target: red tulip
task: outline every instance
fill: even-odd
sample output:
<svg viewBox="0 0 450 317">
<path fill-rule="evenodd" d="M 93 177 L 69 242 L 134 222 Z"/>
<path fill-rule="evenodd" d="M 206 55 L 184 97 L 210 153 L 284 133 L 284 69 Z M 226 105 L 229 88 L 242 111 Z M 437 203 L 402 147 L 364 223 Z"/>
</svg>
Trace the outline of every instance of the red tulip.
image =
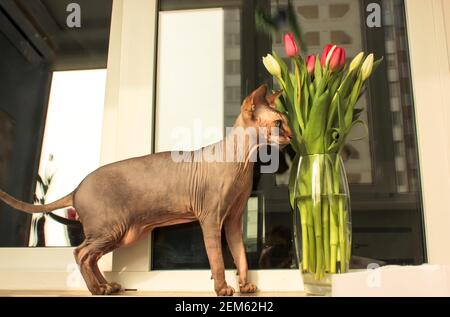
<svg viewBox="0 0 450 317">
<path fill-rule="evenodd" d="M 299 51 L 298 47 L 295 41 L 294 35 L 291 33 L 286 33 L 284 36 L 284 44 L 286 53 L 288 57 L 294 57 L 298 55 Z"/>
<path fill-rule="evenodd" d="M 346 56 L 345 49 L 337 47 L 336 48 L 332 54 L 331 58 L 330 59 L 330 66 L 331 70 L 335 71 L 338 70 L 345 65 Z"/>
<path fill-rule="evenodd" d="M 321 59 L 321 65 L 323 66 L 327 65 L 326 64 L 327 57 L 329 53 L 334 46 L 333 44 L 327 44 L 324 48 L 323 53 Z"/>
<path fill-rule="evenodd" d="M 312 75 L 314 73 L 316 60 L 316 56 L 314 55 L 310 55 L 306 58 L 306 62 L 307 70 L 308 74 Z"/>
</svg>

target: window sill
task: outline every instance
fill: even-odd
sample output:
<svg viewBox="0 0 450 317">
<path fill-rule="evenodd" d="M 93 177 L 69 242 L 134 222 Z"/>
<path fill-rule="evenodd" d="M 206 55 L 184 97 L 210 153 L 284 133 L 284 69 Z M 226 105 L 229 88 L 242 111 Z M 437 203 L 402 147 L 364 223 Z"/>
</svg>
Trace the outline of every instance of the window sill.
<svg viewBox="0 0 450 317">
<path fill-rule="evenodd" d="M 81 297 L 92 296 L 88 291 L 59 291 L 55 290 L 51 291 L 47 290 L 46 291 L 36 290 L 0 290 L 0 297 Z M 123 293 L 115 296 L 149 297 L 216 297 L 215 292 L 157 292 L 135 291 L 127 291 Z M 244 294 L 236 293 L 233 297 L 305 297 L 308 295 L 303 292 L 258 292 L 254 294 Z"/>
</svg>

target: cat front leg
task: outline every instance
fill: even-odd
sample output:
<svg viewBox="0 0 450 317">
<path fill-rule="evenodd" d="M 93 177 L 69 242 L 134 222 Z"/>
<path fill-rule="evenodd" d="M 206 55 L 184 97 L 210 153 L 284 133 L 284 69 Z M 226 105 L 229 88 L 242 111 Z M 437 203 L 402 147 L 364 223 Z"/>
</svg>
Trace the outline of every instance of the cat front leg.
<svg viewBox="0 0 450 317">
<path fill-rule="evenodd" d="M 248 266 L 243 239 L 242 218 L 244 210 L 251 192 L 251 182 L 247 190 L 240 195 L 233 204 L 224 223 L 224 227 L 228 245 L 231 252 L 238 271 L 240 292 L 243 293 L 254 293 L 257 289 L 256 285 L 248 282 Z"/>
<path fill-rule="evenodd" d="M 253 284 L 248 282 L 248 267 L 242 233 L 242 216 L 234 216 L 227 219 L 224 225 L 228 245 L 233 257 L 236 266 L 238 270 L 240 293 L 253 293 L 257 291 L 257 286 Z"/>
<path fill-rule="evenodd" d="M 218 296 L 232 296 L 234 293 L 234 289 L 230 286 L 228 286 L 225 280 L 225 270 L 222 251 L 221 242 L 221 230 L 220 225 L 215 218 L 211 216 L 203 222 L 201 224 L 203 235 L 205 245 L 214 281 L 214 285 L 215 291 Z"/>
</svg>

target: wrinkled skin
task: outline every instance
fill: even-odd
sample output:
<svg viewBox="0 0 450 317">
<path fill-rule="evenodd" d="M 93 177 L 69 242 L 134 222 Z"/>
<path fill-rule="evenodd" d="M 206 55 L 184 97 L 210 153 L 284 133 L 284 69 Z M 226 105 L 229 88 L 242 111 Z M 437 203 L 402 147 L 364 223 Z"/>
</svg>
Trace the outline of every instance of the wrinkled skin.
<svg viewBox="0 0 450 317">
<path fill-rule="evenodd" d="M 232 296 L 235 290 L 226 284 L 221 242 L 222 226 L 239 275 L 240 293 L 251 293 L 256 291 L 256 287 L 247 280 L 247 263 L 242 235 L 242 214 L 252 188 L 253 164 L 247 160 L 243 162 L 175 162 L 168 151 L 122 161 L 101 167 L 86 177 L 73 193 L 54 203 L 44 206 L 33 206 L 17 201 L 0 190 L 0 198 L 18 209 L 30 212 L 42 212 L 72 205 L 76 209 L 87 239 L 73 252 L 87 286 L 92 294 L 113 294 L 121 291 L 121 286 L 116 283 L 108 283 L 98 268 L 97 263 L 102 256 L 117 248 L 130 245 L 144 237 L 154 228 L 196 221 L 200 223 L 217 295 Z M 275 110 L 273 104 L 278 95 L 270 95 L 266 97 L 267 86 L 261 86 L 245 99 L 234 127 L 269 127 L 280 126 L 280 136 L 272 139 L 270 135 L 266 136 L 266 143 L 288 144 L 291 139 L 291 133 L 285 116 Z M 231 140 L 227 137 L 220 142 L 210 146 L 220 150 Z M 244 153 L 248 158 L 251 150 Z"/>
</svg>

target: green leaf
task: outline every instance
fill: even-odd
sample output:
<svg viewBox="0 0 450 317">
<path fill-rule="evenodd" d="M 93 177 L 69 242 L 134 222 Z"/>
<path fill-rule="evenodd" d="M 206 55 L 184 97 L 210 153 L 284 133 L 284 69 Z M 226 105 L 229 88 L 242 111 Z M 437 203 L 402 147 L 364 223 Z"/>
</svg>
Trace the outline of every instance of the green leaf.
<svg viewBox="0 0 450 317">
<path fill-rule="evenodd" d="M 310 83 L 309 88 L 309 92 L 311 97 L 314 98 L 315 94 L 315 87 L 314 83 Z"/>
<path fill-rule="evenodd" d="M 285 87 L 282 88 L 286 91 L 284 91 L 289 103 L 293 106 L 294 102 L 293 96 L 294 96 L 293 88 L 290 75 L 291 75 L 287 66 L 283 59 L 279 57 L 277 53 L 274 51 L 272 55 L 276 60 L 279 64 L 281 69 L 282 75 L 282 77 L 285 82 Z M 288 109 L 289 111 L 289 106 Z"/>
<path fill-rule="evenodd" d="M 308 121 L 310 101 L 309 91 L 308 86 L 309 76 L 305 76 L 305 81 L 303 85 L 302 86 L 303 90 L 302 107 L 304 115 L 304 119 L 306 123 Z"/>
<path fill-rule="evenodd" d="M 354 105 L 355 105 L 359 97 L 361 91 L 362 85 L 362 80 L 360 76 L 358 76 L 358 78 L 352 89 L 349 102 L 348 109 L 346 109 L 347 114 L 345 115 L 347 116 L 351 119 L 352 118 Z M 352 122 L 346 122 L 348 125 Z"/>
<path fill-rule="evenodd" d="M 324 136 L 326 131 L 326 122 L 330 99 L 329 91 L 326 91 L 315 101 L 312 107 L 307 124 L 304 135 L 304 139 L 305 145 L 309 154 L 319 154 L 325 152 Z"/>
<path fill-rule="evenodd" d="M 335 76 L 334 75 L 330 81 L 331 86 L 330 93 L 331 96 L 334 96 L 339 87 L 340 87 L 342 79 L 343 73 L 337 73 Z"/>
<path fill-rule="evenodd" d="M 345 138 L 343 131 L 337 128 L 333 128 L 328 131 L 329 137 L 331 139 L 330 146 L 329 145 L 327 149 L 329 153 L 337 153 L 339 150 L 343 141 L 343 138 Z"/>
<path fill-rule="evenodd" d="M 375 61 L 373 65 L 372 74 L 376 71 L 383 61 L 384 59 L 384 57 L 381 57 L 381 58 Z"/>
<path fill-rule="evenodd" d="M 283 113 L 287 113 L 287 111 L 283 101 L 281 99 L 285 100 L 284 99 L 284 96 L 280 96 L 282 97 L 276 99 L 275 102 L 275 104 L 276 110 Z"/>
<path fill-rule="evenodd" d="M 343 131 L 345 128 L 345 110 L 342 104 L 342 96 L 341 96 L 338 91 L 337 96 L 337 103 L 338 121 L 338 125 L 340 130 Z"/>
<path fill-rule="evenodd" d="M 316 57 L 315 70 L 314 69 L 315 80 L 315 84 L 316 90 L 322 79 L 323 74 L 322 71 L 322 67 L 320 61 L 320 57 L 318 54 Z"/>
<path fill-rule="evenodd" d="M 343 79 L 340 86 L 338 90 L 339 90 L 340 94 L 345 98 L 348 97 L 351 92 L 351 90 L 355 83 L 358 72 L 354 72 L 350 74 Z"/>
<path fill-rule="evenodd" d="M 305 121 L 301 110 L 302 90 L 302 82 L 301 78 L 302 78 L 300 62 L 297 60 L 295 60 L 295 81 L 293 81 L 295 89 L 295 104 L 295 110 L 296 116 L 302 131 L 306 130 L 305 129 Z"/>
</svg>

